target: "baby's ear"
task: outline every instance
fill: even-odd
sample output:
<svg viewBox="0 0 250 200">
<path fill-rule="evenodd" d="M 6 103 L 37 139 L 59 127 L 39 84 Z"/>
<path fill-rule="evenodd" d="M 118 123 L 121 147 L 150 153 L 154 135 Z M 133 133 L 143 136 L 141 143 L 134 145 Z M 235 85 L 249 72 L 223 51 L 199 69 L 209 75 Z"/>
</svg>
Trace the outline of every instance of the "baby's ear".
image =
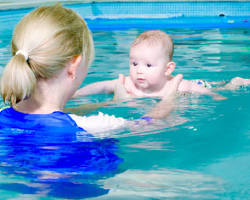
<svg viewBox="0 0 250 200">
<path fill-rule="evenodd" d="M 174 70 L 176 65 L 175 66 L 175 62 L 171 62 L 173 61 L 169 62 L 168 62 L 166 66 L 165 73 L 166 77 L 167 76 L 171 75 Z"/>
</svg>

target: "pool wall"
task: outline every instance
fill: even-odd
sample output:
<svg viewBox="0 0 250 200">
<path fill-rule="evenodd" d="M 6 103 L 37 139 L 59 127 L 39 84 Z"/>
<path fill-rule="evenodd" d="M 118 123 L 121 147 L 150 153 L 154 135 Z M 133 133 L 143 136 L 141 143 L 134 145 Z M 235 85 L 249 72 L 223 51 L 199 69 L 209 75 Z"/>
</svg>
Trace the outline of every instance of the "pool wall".
<svg viewBox="0 0 250 200">
<path fill-rule="evenodd" d="M 179 27 L 186 28 L 194 27 L 203 28 L 244 27 L 250 27 L 250 1 L 172 1 L 79 1 L 59 1 L 67 6 L 77 11 L 88 23 L 90 28 L 94 30 L 115 30 L 113 29 L 121 30 L 134 28 L 151 29 L 162 28 L 162 26 L 168 28 L 174 28 Z M 12 3 L 11 8 L 9 2 L 9 7 L 0 1 L 0 16 L 18 7 L 21 8 L 29 8 L 37 7 L 42 4 L 42 5 L 55 3 L 57 1 L 42 1 L 30 0 L 28 5 L 27 1 Z"/>
<path fill-rule="evenodd" d="M 193 1 L 187 0 L 186 1 L 180 0 L 169 0 L 165 1 L 161 0 L 152 1 L 146 0 L 139 1 L 131 0 L 97 0 L 93 1 L 89 0 L 44 0 L 45 1 L 37 0 L 28 0 L 24 1 L 10 0 L 0 0 L 0 10 L 13 9 L 26 8 L 37 7 L 41 5 L 53 4 L 56 2 L 60 2 L 63 4 L 85 4 L 86 10 L 86 15 L 96 16 L 102 14 L 112 14 L 116 15 L 127 14 L 125 15 L 134 14 L 165 14 L 166 12 L 172 14 L 181 14 L 187 16 L 215 16 L 221 13 L 228 15 L 235 16 L 245 16 L 250 15 L 250 0 L 246 0 L 236 1 L 238 0 L 224 1 L 225 0 L 220 1 L 210 0 L 211 1 L 197 0 Z"/>
<path fill-rule="evenodd" d="M 131 17 L 131 15 L 139 15 L 143 17 L 145 15 L 150 15 L 154 18 L 158 16 L 160 17 L 187 16 L 189 17 L 194 16 L 218 16 L 221 14 L 228 16 L 250 16 L 250 2 L 194 2 L 190 1 L 188 2 L 114 2 L 116 3 L 110 2 L 91 3 L 85 4 L 86 17 L 106 17 L 115 17 L 124 16 Z"/>
<path fill-rule="evenodd" d="M 132 2 L 95 2 L 82 4 L 69 5 L 80 13 L 87 21 L 91 29 L 104 30 L 113 29 L 121 30 L 135 28 L 147 29 L 168 28 L 191 28 L 189 27 L 199 28 L 246 27 L 250 27 L 250 1 L 188 1 L 183 2 L 181 1 L 163 1 L 165 2 L 157 1 L 144 1 Z M 78 9 L 78 5 L 81 7 Z"/>
</svg>

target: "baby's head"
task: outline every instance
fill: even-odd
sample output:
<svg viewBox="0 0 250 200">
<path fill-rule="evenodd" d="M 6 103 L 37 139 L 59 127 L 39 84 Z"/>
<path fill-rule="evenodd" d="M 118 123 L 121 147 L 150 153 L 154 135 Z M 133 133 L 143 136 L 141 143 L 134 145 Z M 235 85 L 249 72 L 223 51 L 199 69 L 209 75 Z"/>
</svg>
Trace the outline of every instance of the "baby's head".
<svg viewBox="0 0 250 200">
<path fill-rule="evenodd" d="M 132 80 L 139 89 L 151 92 L 159 91 L 164 85 L 171 74 L 175 67 L 175 63 L 172 60 L 174 46 L 171 38 L 167 34 L 162 31 L 158 30 L 154 30 L 150 31 L 147 31 L 139 35 L 131 45 L 130 54 L 130 76 Z"/>
<path fill-rule="evenodd" d="M 151 31 L 146 31 L 140 34 L 133 42 L 131 46 L 130 50 L 137 47 L 137 46 L 142 44 L 148 46 L 148 48 L 151 48 L 155 46 L 161 47 L 163 54 L 158 55 L 161 56 L 163 56 L 167 63 L 168 62 L 172 61 L 172 60 L 174 48 L 174 45 L 172 40 L 170 36 L 164 32 L 159 30 L 149 30 Z"/>
<path fill-rule="evenodd" d="M 12 56 L 3 73 L 1 81 L 1 93 L 4 101 L 7 101 L 14 105 L 18 102 L 30 96 L 34 89 L 38 79 L 48 79 L 56 76 L 66 65 L 70 60 L 79 55 L 81 55 L 87 67 L 91 61 L 93 56 L 93 43 L 91 34 L 84 20 L 71 9 L 63 8 L 59 3 L 54 6 L 47 6 L 41 7 L 31 12 L 22 19 L 17 25 L 14 31 L 11 43 L 12 51 Z"/>
</svg>

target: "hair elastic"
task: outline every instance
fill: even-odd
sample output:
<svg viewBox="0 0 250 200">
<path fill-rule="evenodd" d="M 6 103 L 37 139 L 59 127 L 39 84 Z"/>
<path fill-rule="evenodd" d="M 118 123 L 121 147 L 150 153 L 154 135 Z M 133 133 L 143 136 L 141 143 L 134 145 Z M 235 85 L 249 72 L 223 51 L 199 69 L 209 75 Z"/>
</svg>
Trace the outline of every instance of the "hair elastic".
<svg viewBox="0 0 250 200">
<path fill-rule="evenodd" d="M 28 53 L 27 52 L 22 50 L 18 50 L 16 53 L 16 55 L 21 54 L 24 56 L 26 61 L 28 60 Z"/>
</svg>

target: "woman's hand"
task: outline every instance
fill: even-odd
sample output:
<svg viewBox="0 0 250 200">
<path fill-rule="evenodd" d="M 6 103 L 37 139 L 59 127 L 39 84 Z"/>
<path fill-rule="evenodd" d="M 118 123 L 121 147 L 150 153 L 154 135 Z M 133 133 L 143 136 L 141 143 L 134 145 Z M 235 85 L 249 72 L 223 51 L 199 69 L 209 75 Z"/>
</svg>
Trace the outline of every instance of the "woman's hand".
<svg viewBox="0 0 250 200">
<path fill-rule="evenodd" d="M 179 86 L 182 80 L 183 76 L 182 74 L 178 74 L 170 80 L 168 82 L 164 87 L 163 92 L 164 90 L 164 94 L 162 100 L 148 113 L 144 116 L 150 117 L 154 119 L 161 119 L 167 117 L 175 107 L 175 100 L 178 89 Z"/>
<path fill-rule="evenodd" d="M 126 90 L 125 85 L 125 81 L 126 77 L 122 74 L 119 74 L 119 76 L 115 83 L 114 92 L 114 96 L 113 100 L 116 101 L 127 99 L 131 98 L 130 97 L 130 95 L 128 91 Z"/>
</svg>

